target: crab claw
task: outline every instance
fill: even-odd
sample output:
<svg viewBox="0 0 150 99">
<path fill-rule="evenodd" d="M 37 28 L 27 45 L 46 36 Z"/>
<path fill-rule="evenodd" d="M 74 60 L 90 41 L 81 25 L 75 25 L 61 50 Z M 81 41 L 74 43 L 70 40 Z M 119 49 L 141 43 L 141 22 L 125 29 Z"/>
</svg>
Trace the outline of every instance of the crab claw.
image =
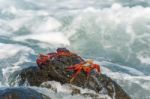
<svg viewBox="0 0 150 99">
<path fill-rule="evenodd" d="M 100 74 L 101 72 L 100 65 L 96 64 L 93 64 L 92 67 L 96 69 L 97 73 Z"/>
</svg>

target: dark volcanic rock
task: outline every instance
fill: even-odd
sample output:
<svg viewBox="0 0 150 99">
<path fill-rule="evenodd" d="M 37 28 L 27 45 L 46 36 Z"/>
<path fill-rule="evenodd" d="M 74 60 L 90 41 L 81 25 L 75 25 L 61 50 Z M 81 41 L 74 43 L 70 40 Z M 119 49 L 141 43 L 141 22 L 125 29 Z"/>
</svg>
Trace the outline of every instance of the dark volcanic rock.
<svg viewBox="0 0 150 99">
<path fill-rule="evenodd" d="M 21 71 L 11 76 L 16 76 L 18 80 L 18 84 L 21 85 L 23 85 L 27 80 L 30 85 L 39 86 L 42 82 L 55 80 L 63 84 L 66 83 L 68 83 L 70 79 L 70 76 L 71 72 L 66 71 L 65 67 L 66 68 L 68 66 L 73 65 L 80 62 L 80 60 L 76 57 L 78 56 L 71 56 L 67 57 L 65 56 L 61 56 L 63 57 L 58 57 L 50 61 L 47 65 L 43 66 L 45 68 L 41 69 L 37 68 L 39 67 L 31 67 L 24 69 Z M 98 93 L 108 94 L 111 97 L 117 99 L 131 99 L 121 87 L 110 78 L 105 75 L 101 74 L 101 75 L 94 76 L 90 76 L 88 80 L 87 79 L 86 75 L 84 73 L 80 73 L 77 77 L 72 83 L 72 84 L 77 86 L 94 90 Z M 17 75 L 19 75 L 19 79 L 18 77 Z M 12 85 L 12 82 L 11 83 Z"/>
<path fill-rule="evenodd" d="M 50 99 L 50 98 L 44 95 L 37 92 L 36 91 L 29 88 L 25 88 L 21 87 L 19 88 L 10 88 L 0 89 L 0 99 Z"/>
</svg>

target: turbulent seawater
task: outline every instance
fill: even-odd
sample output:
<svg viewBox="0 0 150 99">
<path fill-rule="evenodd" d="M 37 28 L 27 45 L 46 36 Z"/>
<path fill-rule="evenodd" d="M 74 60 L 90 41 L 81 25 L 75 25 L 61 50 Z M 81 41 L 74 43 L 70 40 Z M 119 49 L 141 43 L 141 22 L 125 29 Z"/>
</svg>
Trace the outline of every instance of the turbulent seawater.
<svg viewBox="0 0 150 99">
<path fill-rule="evenodd" d="M 102 66 L 102 72 L 110 77 L 120 84 L 125 91 L 134 99 L 150 99 L 150 0 L 0 0 L 0 84 L 1 88 L 4 87 L 9 87 L 8 83 L 8 79 L 9 75 L 17 70 L 33 65 L 36 66 L 35 62 L 36 58 L 39 53 L 45 53 L 55 51 L 57 47 L 66 47 L 70 49 L 74 52 L 78 54 L 87 59 L 91 58 L 93 59 Z"/>
</svg>

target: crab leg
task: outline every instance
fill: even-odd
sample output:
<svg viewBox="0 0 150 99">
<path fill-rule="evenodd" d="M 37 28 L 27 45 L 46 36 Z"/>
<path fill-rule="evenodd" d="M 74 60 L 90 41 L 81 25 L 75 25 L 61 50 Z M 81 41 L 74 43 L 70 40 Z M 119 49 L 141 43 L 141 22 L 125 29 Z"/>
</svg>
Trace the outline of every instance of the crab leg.
<svg viewBox="0 0 150 99">
<path fill-rule="evenodd" d="M 71 71 L 69 70 L 74 70 L 76 66 L 68 66 L 70 67 L 66 67 L 66 70 Z"/>
<path fill-rule="evenodd" d="M 81 67 L 77 69 L 76 73 L 72 75 L 70 82 L 71 83 L 81 71 L 82 69 L 82 67 Z"/>
<path fill-rule="evenodd" d="M 79 64 L 77 64 L 73 66 L 66 67 L 66 70 L 70 71 L 71 70 L 78 70 L 76 69 L 80 68 L 81 65 Z"/>
</svg>

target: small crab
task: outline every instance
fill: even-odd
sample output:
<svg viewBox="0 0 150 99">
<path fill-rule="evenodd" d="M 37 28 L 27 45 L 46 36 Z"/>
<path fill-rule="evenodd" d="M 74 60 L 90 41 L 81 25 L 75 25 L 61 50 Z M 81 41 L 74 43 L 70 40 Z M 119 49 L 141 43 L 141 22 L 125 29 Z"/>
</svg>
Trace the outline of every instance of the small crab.
<svg viewBox="0 0 150 99">
<path fill-rule="evenodd" d="M 43 66 L 44 65 L 45 65 L 51 60 L 57 57 L 58 59 L 60 55 L 61 56 L 70 56 L 77 55 L 73 53 L 68 50 L 69 49 L 63 48 L 59 48 L 58 47 L 57 52 L 51 53 L 45 54 L 47 55 L 41 54 L 39 55 L 36 61 L 37 64 L 42 70 Z M 78 58 L 80 58 L 79 55 Z"/>
<path fill-rule="evenodd" d="M 75 73 L 71 76 L 70 83 L 75 79 L 78 74 L 82 71 L 86 73 L 87 78 L 89 78 L 90 75 L 93 70 L 96 70 L 94 71 L 96 74 L 100 74 L 101 70 L 100 72 L 100 66 L 98 64 L 94 64 L 93 61 L 89 60 L 88 61 L 84 61 L 78 64 L 76 64 L 72 66 L 67 67 L 66 70 L 69 71 L 74 71 Z"/>
<path fill-rule="evenodd" d="M 37 65 L 42 68 L 43 65 L 46 65 L 49 61 L 51 59 L 56 56 L 58 55 L 55 53 L 48 53 L 47 55 L 41 54 L 39 55 L 36 61 Z"/>
</svg>

